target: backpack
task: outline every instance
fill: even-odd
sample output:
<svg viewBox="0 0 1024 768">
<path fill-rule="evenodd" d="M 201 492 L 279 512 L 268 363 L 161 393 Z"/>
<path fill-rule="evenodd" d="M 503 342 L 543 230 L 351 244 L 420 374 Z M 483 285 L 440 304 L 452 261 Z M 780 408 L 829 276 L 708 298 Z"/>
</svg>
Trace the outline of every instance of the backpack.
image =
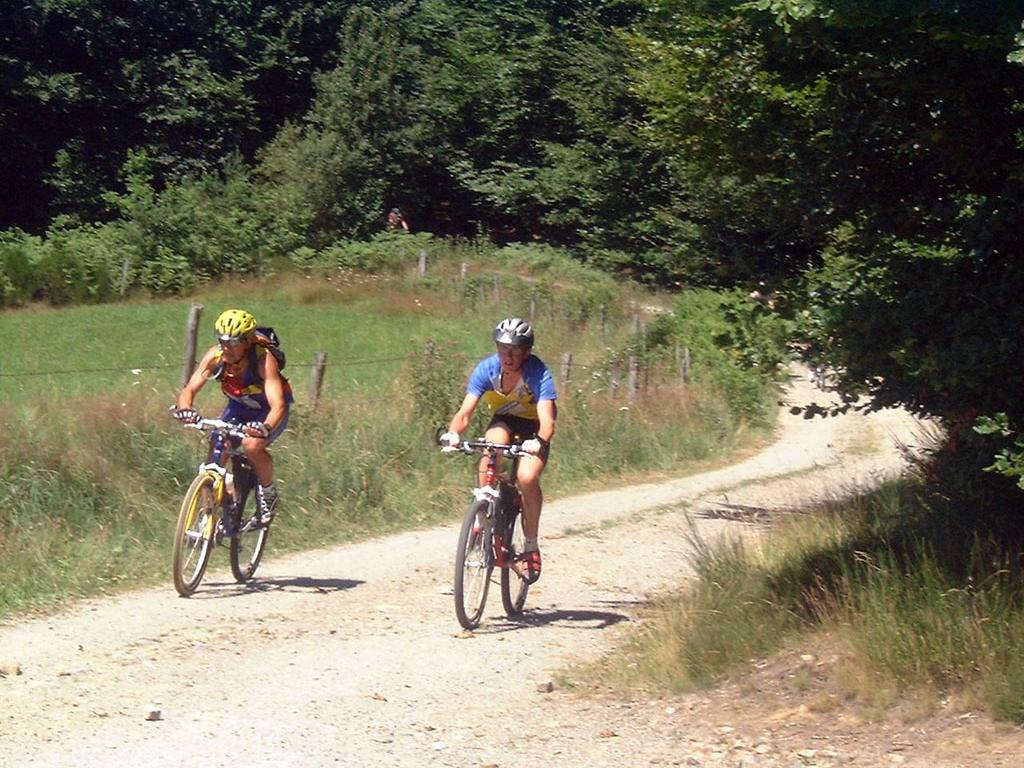
<svg viewBox="0 0 1024 768">
<path fill-rule="evenodd" d="M 265 326 L 254 328 L 254 339 L 256 344 L 263 347 L 275 357 L 278 363 L 279 369 L 284 370 L 286 362 L 286 356 L 284 352 L 280 347 L 280 340 L 273 328 Z"/>
</svg>

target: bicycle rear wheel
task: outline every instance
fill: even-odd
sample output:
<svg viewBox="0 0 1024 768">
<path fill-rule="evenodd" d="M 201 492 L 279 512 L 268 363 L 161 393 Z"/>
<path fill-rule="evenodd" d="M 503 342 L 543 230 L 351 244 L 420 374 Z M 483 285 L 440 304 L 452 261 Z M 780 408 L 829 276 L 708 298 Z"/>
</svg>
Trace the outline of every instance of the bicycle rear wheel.
<svg viewBox="0 0 1024 768">
<path fill-rule="evenodd" d="M 488 514 L 491 502 L 477 499 L 469 507 L 461 528 L 455 560 L 454 593 L 456 614 L 460 625 L 466 629 L 473 629 L 478 626 L 485 606 L 493 564 L 493 553 L 491 549 L 493 516 Z"/>
<path fill-rule="evenodd" d="M 508 549 L 507 564 L 501 571 L 501 588 L 502 602 L 507 616 L 512 617 L 517 616 L 522 613 L 529 588 L 529 582 L 511 566 L 519 555 L 524 551 L 525 537 L 522 527 L 522 516 L 518 510 L 508 510 L 506 514 L 508 521 L 503 537 Z"/>
<path fill-rule="evenodd" d="M 215 478 L 203 472 L 194 479 L 185 495 L 177 522 L 173 548 L 172 567 L 174 585 L 180 596 L 187 597 L 194 593 L 201 582 L 213 550 L 218 512 L 215 499 Z"/>
<path fill-rule="evenodd" d="M 269 533 L 269 525 L 260 525 L 248 530 L 239 529 L 238 535 L 232 537 L 230 541 L 230 562 L 232 572 L 237 582 L 242 583 L 251 579 L 255 574 L 266 546 Z M 239 518 L 244 520 L 245 515 L 240 513 Z"/>
</svg>

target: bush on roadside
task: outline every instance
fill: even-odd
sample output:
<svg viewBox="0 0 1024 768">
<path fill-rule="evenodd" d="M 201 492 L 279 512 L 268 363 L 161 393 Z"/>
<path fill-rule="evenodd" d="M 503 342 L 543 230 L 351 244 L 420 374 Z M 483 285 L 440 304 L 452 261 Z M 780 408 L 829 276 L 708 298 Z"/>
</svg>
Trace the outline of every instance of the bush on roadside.
<svg viewBox="0 0 1024 768">
<path fill-rule="evenodd" d="M 340 241 L 323 249 L 320 253 L 320 259 L 326 264 L 342 269 L 353 269 L 374 274 L 394 272 L 413 267 L 417 264 L 420 250 L 431 249 L 434 240 L 429 233 L 411 233 L 381 232 L 368 241 Z"/>
<path fill-rule="evenodd" d="M 47 233 L 37 265 L 37 279 L 50 302 L 54 304 L 93 303 L 113 300 L 130 284 L 131 270 L 137 256 L 123 227 L 118 224 L 75 225 L 67 219 L 57 219 Z"/>
<path fill-rule="evenodd" d="M 38 264 L 42 257 L 42 239 L 25 233 L 19 230 L 0 231 L 0 306 L 17 306 L 34 299 L 42 285 Z"/>
</svg>

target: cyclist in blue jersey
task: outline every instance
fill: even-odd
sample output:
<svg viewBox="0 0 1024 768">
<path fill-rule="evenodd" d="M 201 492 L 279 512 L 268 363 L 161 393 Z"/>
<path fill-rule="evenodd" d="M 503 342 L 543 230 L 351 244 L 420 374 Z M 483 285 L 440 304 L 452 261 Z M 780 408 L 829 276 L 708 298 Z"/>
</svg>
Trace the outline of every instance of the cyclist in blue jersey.
<svg viewBox="0 0 1024 768">
<path fill-rule="evenodd" d="M 258 479 L 257 497 L 262 523 L 268 523 L 273 519 L 278 501 L 278 493 L 274 483 L 273 459 L 266 448 L 285 430 L 293 397 L 290 382 L 281 374 L 277 357 L 265 346 L 257 342 L 255 317 L 245 310 L 230 309 L 223 312 L 215 322 L 217 344 L 208 350 L 178 397 L 174 417 L 185 423 L 197 423 L 201 418 L 193 403 L 196 395 L 210 379 L 218 380 L 229 402 L 219 418 L 242 425 L 247 437 L 241 440 L 241 447 L 253 467 Z"/>
<path fill-rule="evenodd" d="M 515 317 L 502 320 L 494 329 L 493 336 L 497 349 L 496 353 L 480 362 L 471 375 L 463 402 L 440 441 L 444 445 L 456 445 L 461 441 L 460 435 L 468 426 L 473 413 L 481 399 L 493 414 L 484 439 L 499 443 L 522 442 L 524 449 L 533 455 L 520 458 L 517 478 L 523 497 L 523 527 L 526 540 L 520 566 L 531 584 L 539 578 L 541 571 L 541 557 L 538 544 L 539 521 L 543 500 L 539 479 L 547 463 L 557 415 L 555 387 L 550 372 L 541 359 L 533 355 L 534 331 L 526 321 Z M 480 471 L 487 465 L 484 458 Z"/>
</svg>

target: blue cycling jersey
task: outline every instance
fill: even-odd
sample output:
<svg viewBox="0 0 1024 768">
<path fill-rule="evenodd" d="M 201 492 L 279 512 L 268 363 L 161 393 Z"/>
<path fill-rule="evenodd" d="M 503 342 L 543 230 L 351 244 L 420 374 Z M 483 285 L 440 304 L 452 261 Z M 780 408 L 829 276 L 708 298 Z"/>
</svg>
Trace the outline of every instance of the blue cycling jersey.
<svg viewBox="0 0 1024 768">
<path fill-rule="evenodd" d="M 541 359 L 531 354 L 523 363 L 521 380 L 509 393 L 504 394 L 499 391 L 501 375 L 501 367 L 498 355 L 494 354 L 479 363 L 470 377 L 467 389 L 467 393 L 480 397 L 495 415 L 505 415 L 534 420 L 538 420 L 537 403 L 546 400 L 553 401 L 557 399 L 554 383 L 549 370 Z"/>
</svg>

